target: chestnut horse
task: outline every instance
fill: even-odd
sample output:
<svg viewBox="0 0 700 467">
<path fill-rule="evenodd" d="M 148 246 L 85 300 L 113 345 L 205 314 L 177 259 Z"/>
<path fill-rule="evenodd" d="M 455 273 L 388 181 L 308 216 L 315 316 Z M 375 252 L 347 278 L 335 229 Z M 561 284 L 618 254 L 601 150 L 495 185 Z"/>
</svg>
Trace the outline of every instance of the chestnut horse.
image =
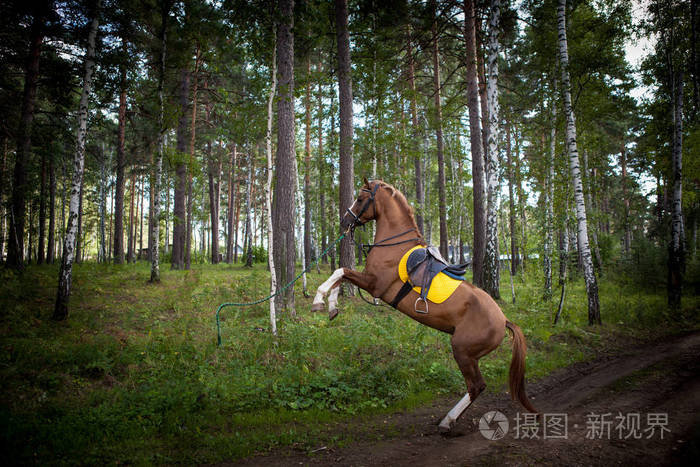
<svg viewBox="0 0 700 467">
<path fill-rule="evenodd" d="M 448 432 L 466 409 L 486 387 L 478 365 L 478 360 L 498 347 L 504 338 L 506 327 L 513 333 L 513 354 L 510 368 L 509 385 L 512 398 L 519 401 L 529 412 L 537 412 L 528 399 L 524 386 L 526 343 L 521 328 L 508 321 L 498 305 L 486 292 L 463 280 L 452 296 L 440 304 L 430 303 L 429 313 L 416 313 L 414 306 L 419 295 L 412 290 L 396 304 L 397 309 L 411 318 L 425 325 L 452 335 L 451 342 L 454 357 L 466 381 L 467 393 L 448 413 L 439 424 L 440 432 Z M 360 194 L 341 220 L 341 226 L 350 230 L 371 220 L 376 220 L 376 232 L 374 245 L 367 256 L 365 270 L 361 272 L 346 268 L 339 268 L 318 288 L 311 310 L 318 311 L 323 308 L 324 296 L 330 292 L 328 303 L 330 320 L 338 314 L 337 307 L 339 286 L 342 281 L 346 280 L 388 303 L 392 302 L 403 285 L 398 274 L 398 264 L 404 254 L 416 245 L 426 245 L 414 219 L 413 211 L 403 194 L 392 186 L 382 181 L 369 182 L 365 179 Z"/>
</svg>

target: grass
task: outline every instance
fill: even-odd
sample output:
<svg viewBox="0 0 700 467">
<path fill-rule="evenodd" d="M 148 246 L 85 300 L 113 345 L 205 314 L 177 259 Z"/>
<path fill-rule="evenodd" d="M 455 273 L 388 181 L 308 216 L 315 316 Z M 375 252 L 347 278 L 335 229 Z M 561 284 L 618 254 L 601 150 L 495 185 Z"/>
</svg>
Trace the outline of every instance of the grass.
<svg viewBox="0 0 700 467">
<path fill-rule="evenodd" d="M 245 308 L 222 310 L 223 347 L 217 349 L 214 311 L 221 302 L 254 300 L 268 294 L 268 275 L 262 264 L 249 271 L 238 265 L 198 265 L 190 271 L 163 271 L 160 285 L 148 284 L 148 264 L 118 266 L 87 263 L 75 267 L 69 320 L 61 323 L 50 321 L 58 269 L 54 267 L 30 267 L 20 276 L 0 268 L 0 389 L 0 437 L 5 446 L 0 457 L 4 464 L 91 464 L 111 462 L 140 464 L 207 463 L 234 459 L 286 445 L 308 450 L 322 442 L 337 445 L 382 433 L 336 429 L 350 422 L 361 427 L 377 412 L 394 412 L 418 407 L 442 396 L 458 397 L 465 386 L 451 355 L 449 336 L 424 327 L 395 311 L 368 306 L 357 298 L 341 302 L 341 315 L 330 323 L 325 313 L 309 313 L 311 299 L 304 298 L 297 287 L 297 319 L 283 313 L 279 318 L 279 338 L 269 335 L 268 303 Z M 639 290 L 609 277 L 600 282 L 603 327 L 587 327 L 585 291 L 581 280 L 570 283 L 563 318 L 556 328 L 550 325 L 557 301 L 543 303 L 536 270 L 516 279 L 517 305 L 502 304 L 508 318 L 522 327 L 529 344 L 527 379 L 538 379 L 558 368 L 593 356 L 621 340 L 642 339 L 697 326 L 699 301 L 696 296 L 684 300 L 684 310 L 667 311 L 664 295 L 654 290 Z M 508 345 L 504 345 L 480 362 L 490 390 L 504 390 L 511 353 Z M 309 274 L 309 290 L 314 290 L 331 272 Z M 502 274 L 502 296 L 510 301 L 508 277 Z"/>
</svg>

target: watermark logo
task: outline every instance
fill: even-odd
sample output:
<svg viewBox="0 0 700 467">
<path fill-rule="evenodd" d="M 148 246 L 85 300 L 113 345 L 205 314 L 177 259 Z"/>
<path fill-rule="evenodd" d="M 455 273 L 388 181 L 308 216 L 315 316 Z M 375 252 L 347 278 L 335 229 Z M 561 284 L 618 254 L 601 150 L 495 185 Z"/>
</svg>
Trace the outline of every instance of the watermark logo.
<svg viewBox="0 0 700 467">
<path fill-rule="evenodd" d="M 499 411 L 489 411 L 480 418 L 479 425 L 479 430 L 484 437 L 489 440 L 498 440 L 503 438 L 506 434 L 508 432 L 509 424 L 508 420 L 504 414 Z"/>
</svg>

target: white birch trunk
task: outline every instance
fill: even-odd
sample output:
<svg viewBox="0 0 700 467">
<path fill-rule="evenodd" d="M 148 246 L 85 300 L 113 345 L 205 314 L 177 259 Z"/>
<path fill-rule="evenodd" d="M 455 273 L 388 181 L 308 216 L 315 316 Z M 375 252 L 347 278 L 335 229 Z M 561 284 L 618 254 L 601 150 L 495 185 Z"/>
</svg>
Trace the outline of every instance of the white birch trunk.
<svg viewBox="0 0 700 467">
<path fill-rule="evenodd" d="M 272 220 L 272 203 L 271 192 L 273 168 L 272 143 L 272 135 L 273 103 L 276 92 L 277 81 L 276 58 L 276 47 L 273 47 L 272 68 L 271 72 L 272 78 L 272 85 L 268 99 L 267 108 L 266 154 L 267 164 L 267 175 L 265 187 L 266 216 L 268 239 L 268 261 L 270 272 L 270 295 L 276 294 L 277 289 L 277 280 L 274 259 L 274 242 Z M 269 301 L 271 331 L 273 335 L 277 335 L 276 317 L 275 298 Z"/>
<path fill-rule="evenodd" d="M 546 213 L 545 225 L 544 254 L 543 266 L 545 283 L 544 288 L 544 299 L 549 301 L 552 297 L 552 254 L 553 232 L 553 225 L 554 221 L 553 217 L 554 171 L 554 164 L 556 148 L 556 105 L 553 99 L 551 111 L 552 123 L 550 137 L 550 149 L 547 163 L 545 195 Z"/>
<path fill-rule="evenodd" d="M 577 243 L 581 258 L 588 299 L 588 314 L 589 324 L 601 324 L 597 281 L 592 261 L 587 228 L 587 220 L 580 167 L 577 147 L 575 119 L 572 106 L 568 65 L 568 49 L 566 31 L 566 0 L 559 0 L 557 12 L 558 22 L 559 55 L 562 71 L 562 80 L 565 110 L 567 122 L 566 131 L 566 139 L 573 185 L 578 234 Z"/>
<path fill-rule="evenodd" d="M 487 97 L 489 124 L 487 163 L 487 210 L 486 233 L 485 265 L 484 272 L 484 289 L 495 299 L 500 298 L 500 279 L 498 245 L 498 199 L 499 191 L 498 166 L 499 150 L 498 146 L 499 130 L 499 108 L 497 82 L 498 78 L 498 61 L 499 45 L 498 36 L 500 16 L 500 0 L 491 0 L 491 9 L 489 21 L 488 55 L 487 60 L 488 73 L 487 88 Z"/>
<path fill-rule="evenodd" d="M 84 65 L 84 80 L 79 105 L 77 139 L 73 175 L 70 193 L 69 212 L 65 234 L 62 262 L 59 272 L 57 296 L 53 317 L 56 320 L 63 320 L 67 318 L 71 288 L 72 272 L 72 266 L 75 259 L 75 251 L 78 223 L 80 194 L 83 182 L 88 106 L 94 68 L 95 42 L 99 22 L 100 0 L 96 4 L 94 14 L 90 27 Z"/>
<path fill-rule="evenodd" d="M 682 207 L 682 123 L 683 101 L 683 72 L 676 72 L 673 76 L 673 124 L 674 128 L 672 154 L 672 175 L 673 179 L 672 194 L 671 244 L 669 255 L 668 302 L 670 306 L 680 306 L 683 282 L 684 254 Z"/>
</svg>

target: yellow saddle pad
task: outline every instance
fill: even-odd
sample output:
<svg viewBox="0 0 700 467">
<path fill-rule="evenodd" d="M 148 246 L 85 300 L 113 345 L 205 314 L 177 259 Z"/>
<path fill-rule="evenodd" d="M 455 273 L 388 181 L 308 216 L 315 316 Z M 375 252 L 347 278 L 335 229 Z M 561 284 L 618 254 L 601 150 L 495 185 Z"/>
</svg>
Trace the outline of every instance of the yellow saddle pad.
<svg viewBox="0 0 700 467">
<path fill-rule="evenodd" d="M 452 278 L 441 272 L 436 275 L 433 280 L 428 291 L 427 299 L 431 302 L 436 303 L 441 303 L 448 299 L 455 291 L 462 281 Z M 415 250 L 423 247 L 419 245 L 406 252 L 399 262 L 398 269 L 399 277 L 403 282 L 407 282 L 409 278 L 406 265 L 409 255 Z M 422 289 L 419 287 L 413 287 L 414 291 L 420 294 Z"/>
</svg>

